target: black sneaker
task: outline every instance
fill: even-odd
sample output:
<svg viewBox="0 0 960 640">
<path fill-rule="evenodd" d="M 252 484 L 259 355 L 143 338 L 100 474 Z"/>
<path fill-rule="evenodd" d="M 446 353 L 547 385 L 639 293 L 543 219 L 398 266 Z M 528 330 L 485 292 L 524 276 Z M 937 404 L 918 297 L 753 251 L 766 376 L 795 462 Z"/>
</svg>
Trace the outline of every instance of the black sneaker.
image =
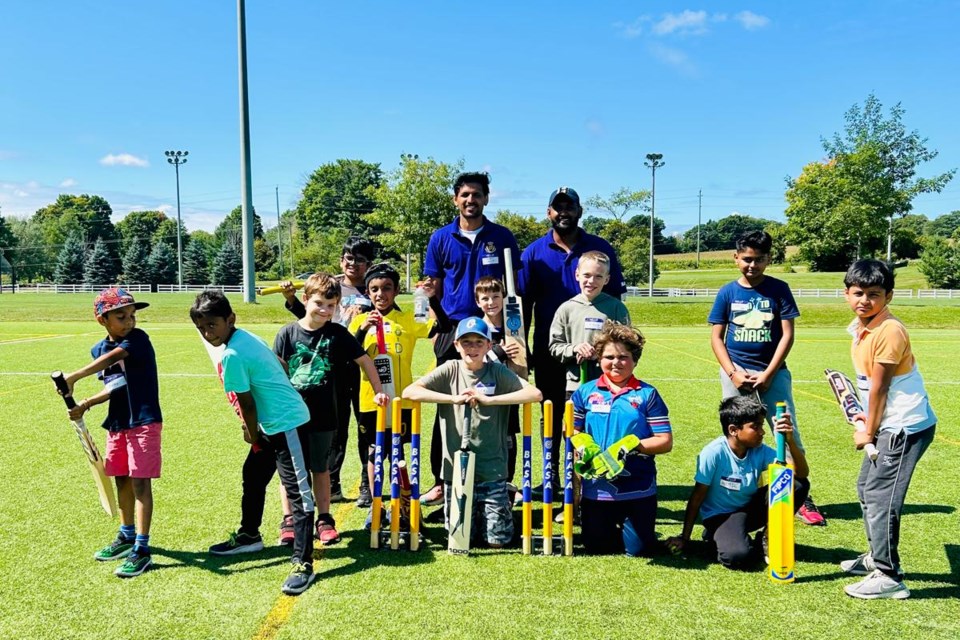
<svg viewBox="0 0 960 640">
<path fill-rule="evenodd" d="M 230 534 L 227 541 L 214 545 L 209 548 L 209 553 L 213 555 L 218 555 L 222 556 L 256 552 L 264 548 L 262 537 L 258 534 L 254 536 L 240 531 Z"/>
<path fill-rule="evenodd" d="M 290 574 L 282 586 L 282 593 L 289 595 L 298 595 L 305 591 L 314 580 L 316 576 L 313 571 L 312 564 L 296 562 Z"/>
<path fill-rule="evenodd" d="M 359 495 L 355 504 L 357 508 L 369 508 L 372 504 L 372 496 L 369 487 L 365 484 L 361 484 L 359 491 Z"/>
<path fill-rule="evenodd" d="M 338 483 L 331 485 L 330 494 L 330 501 L 334 503 L 344 502 L 344 497 L 342 491 L 341 485 Z"/>
</svg>

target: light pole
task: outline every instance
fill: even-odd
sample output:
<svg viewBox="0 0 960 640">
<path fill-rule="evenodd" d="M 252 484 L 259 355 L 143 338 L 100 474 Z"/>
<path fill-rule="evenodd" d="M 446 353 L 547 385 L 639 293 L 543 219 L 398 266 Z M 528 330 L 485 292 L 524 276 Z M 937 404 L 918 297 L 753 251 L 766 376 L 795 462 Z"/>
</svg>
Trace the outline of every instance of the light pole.
<svg viewBox="0 0 960 640">
<path fill-rule="evenodd" d="M 648 294 L 651 299 L 653 295 L 654 267 L 654 225 L 655 203 L 655 181 L 656 169 L 665 165 L 662 159 L 663 155 L 658 153 L 650 153 L 646 155 L 647 161 L 644 162 L 645 166 L 651 168 L 652 174 L 651 209 L 650 220 L 650 234 L 648 286 Z"/>
<path fill-rule="evenodd" d="M 168 150 L 165 154 L 169 163 L 174 165 L 176 174 L 177 210 L 177 248 L 178 270 L 178 289 L 182 289 L 183 284 L 182 275 L 182 251 L 181 228 L 181 211 L 180 200 L 179 177 L 179 166 L 187 162 L 188 151 Z"/>
</svg>

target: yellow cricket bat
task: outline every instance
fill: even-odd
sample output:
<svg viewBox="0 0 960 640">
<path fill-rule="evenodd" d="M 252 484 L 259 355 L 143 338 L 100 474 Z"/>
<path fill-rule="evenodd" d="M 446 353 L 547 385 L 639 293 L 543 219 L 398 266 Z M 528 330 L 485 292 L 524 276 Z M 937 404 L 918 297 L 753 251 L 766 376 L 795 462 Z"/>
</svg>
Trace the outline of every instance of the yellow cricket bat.
<svg viewBox="0 0 960 640">
<path fill-rule="evenodd" d="M 259 290 L 259 295 L 267 295 L 281 293 L 284 289 L 279 286 L 272 286 L 268 287 L 265 287 Z M 304 281 L 296 280 L 291 282 L 295 290 L 299 290 L 302 289 L 305 283 Z"/>
<path fill-rule="evenodd" d="M 795 578 L 795 567 L 794 552 L 795 548 L 794 527 L 794 466 L 786 463 L 786 446 L 784 434 L 777 432 L 775 436 L 777 453 L 775 462 L 768 466 L 768 553 L 769 559 L 768 576 L 772 582 L 784 584 L 793 582 Z M 787 405 L 783 402 L 777 402 L 775 418 L 779 419 L 785 412 Z"/>
</svg>

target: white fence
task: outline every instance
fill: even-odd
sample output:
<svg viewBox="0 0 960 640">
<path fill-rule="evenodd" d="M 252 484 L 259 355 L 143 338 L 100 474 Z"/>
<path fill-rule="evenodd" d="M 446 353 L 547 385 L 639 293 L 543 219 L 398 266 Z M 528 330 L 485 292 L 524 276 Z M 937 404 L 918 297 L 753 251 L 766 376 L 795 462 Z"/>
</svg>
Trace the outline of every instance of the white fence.
<svg viewBox="0 0 960 640">
<path fill-rule="evenodd" d="M 7 285 L 3 287 L 2 292 L 27 293 L 95 293 L 112 286 L 119 286 L 131 293 L 151 293 L 151 285 L 147 284 L 100 285 L 88 284 L 67 285 L 63 284 L 39 283 L 35 284 L 18 284 L 13 287 Z M 242 285 L 185 285 L 181 287 L 177 285 L 157 285 L 157 292 L 161 293 L 184 292 L 198 292 L 206 290 L 218 290 L 228 293 L 242 293 L 243 289 Z"/>
<path fill-rule="evenodd" d="M 712 298 L 717 295 L 718 289 L 653 288 L 652 297 L 666 297 L 670 298 L 683 297 L 695 297 Z M 895 294 L 897 299 L 912 298 L 960 299 L 960 290 L 928 290 L 896 289 Z M 796 298 L 844 298 L 844 289 L 820 289 L 800 288 L 792 290 Z M 647 287 L 628 287 L 627 296 L 644 297 L 651 297 Z"/>
</svg>

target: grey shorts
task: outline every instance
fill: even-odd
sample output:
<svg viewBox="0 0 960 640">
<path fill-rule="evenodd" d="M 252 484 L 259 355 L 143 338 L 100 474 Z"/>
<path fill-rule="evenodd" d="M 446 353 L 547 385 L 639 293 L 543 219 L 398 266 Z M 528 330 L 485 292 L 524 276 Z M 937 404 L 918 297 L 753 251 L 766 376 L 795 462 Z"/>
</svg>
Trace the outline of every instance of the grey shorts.
<svg viewBox="0 0 960 640">
<path fill-rule="evenodd" d="M 512 509 L 505 481 L 492 481 L 474 484 L 473 515 L 471 530 L 471 545 L 483 543 L 491 545 L 506 546 L 513 540 L 514 528 Z M 444 518 L 445 526 L 449 531 L 449 517 L 451 509 L 452 483 L 444 482 Z"/>
</svg>

